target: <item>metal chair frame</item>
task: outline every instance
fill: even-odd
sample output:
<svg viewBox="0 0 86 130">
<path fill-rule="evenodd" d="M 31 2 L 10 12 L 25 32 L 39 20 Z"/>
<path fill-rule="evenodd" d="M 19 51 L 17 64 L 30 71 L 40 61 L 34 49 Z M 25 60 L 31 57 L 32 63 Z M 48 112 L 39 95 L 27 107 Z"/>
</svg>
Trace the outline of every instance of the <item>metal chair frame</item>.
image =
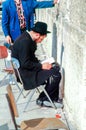
<svg viewBox="0 0 86 130">
<path fill-rule="evenodd" d="M 6 74 L 3 78 L 1 82 L 0 80 L 0 86 L 4 81 L 9 75 L 9 74 L 13 74 L 13 72 L 12 68 L 7 68 L 5 60 L 8 56 L 8 51 L 6 47 L 4 46 L 0 46 L 0 59 L 3 60 L 4 60 L 5 69 L 4 67 L 2 70 L 4 72 L 6 72 Z"/>
<path fill-rule="evenodd" d="M 15 78 L 13 72 L 14 74 L 14 71 L 11 65 L 9 69 L 6 65 L 6 59 L 8 56 L 9 50 L 4 46 L 0 46 L 0 58 L 1 60 L 4 59 L 4 63 L 5 67 L 3 70 L 5 73 L 6 71 L 6 74 L 3 78 L 1 82 L 0 80 L 0 86 L 2 84 L 7 77 L 11 74 L 12 74 L 14 82 L 15 82 L 15 84 L 19 90 L 20 92 L 23 96 L 24 97 L 25 97 L 23 93 L 21 88 L 19 86 Z M 11 59 L 10 57 L 9 63 L 11 63 Z M 8 84 L 9 84 L 9 83 L 8 82 Z"/>
<path fill-rule="evenodd" d="M 20 66 L 20 64 L 18 60 L 19 59 L 13 58 L 12 57 L 11 62 L 14 72 L 16 79 L 17 79 L 15 72 L 16 69 L 18 76 L 18 77 L 23 87 L 23 90 L 22 88 L 21 92 L 18 97 L 17 100 L 18 101 L 20 96 L 21 96 L 22 91 L 23 93 L 24 87 L 23 82 L 20 74 L 19 70 L 18 70 Z M 37 89 L 38 93 L 39 91 L 38 87 L 40 86 L 36 87 L 38 88 L 32 89 L 31 89 L 27 95 L 30 94 L 30 98 L 29 96 L 27 103 L 24 108 L 24 112 L 27 108 L 27 107 L 29 104 L 33 96 Z M 57 109 L 55 105 L 52 101 L 44 87 L 41 87 L 42 91 L 44 92 L 51 104 L 53 108 Z M 27 91 L 27 90 L 26 89 L 26 91 Z"/>
</svg>

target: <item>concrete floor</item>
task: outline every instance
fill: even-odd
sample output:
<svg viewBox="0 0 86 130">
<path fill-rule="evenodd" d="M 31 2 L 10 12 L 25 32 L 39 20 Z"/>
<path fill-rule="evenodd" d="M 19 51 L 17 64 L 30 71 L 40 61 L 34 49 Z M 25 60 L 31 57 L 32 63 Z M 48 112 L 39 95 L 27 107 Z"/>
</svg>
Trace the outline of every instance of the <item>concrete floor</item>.
<svg viewBox="0 0 86 130">
<path fill-rule="evenodd" d="M 19 111 L 19 117 L 17 118 L 16 119 L 17 124 L 20 124 L 21 122 L 21 121 L 29 119 L 44 117 L 56 117 L 56 114 L 59 114 L 61 116 L 61 120 L 66 123 L 63 112 L 61 108 L 57 108 L 56 111 L 54 108 L 40 107 L 36 105 L 36 100 L 38 96 L 38 92 L 35 92 L 35 93 L 32 99 L 25 112 L 23 112 L 25 106 L 27 102 L 27 99 L 29 98 L 23 98 L 22 94 L 21 96 L 17 103 L 18 113 Z M 9 83 L 9 78 L 5 79 L 4 82 L 1 83 L 2 80 L 5 74 L 4 72 L 0 71 L 0 130 L 15 130 L 12 120 L 9 108 L 8 103 L 6 96 L 7 91 L 6 90 L 7 87 Z M 13 93 L 16 100 L 17 99 L 19 92 L 18 88 L 14 85 L 10 85 L 12 86 Z M 0 61 L 0 65 L 2 65 L 1 59 Z M 26 92 L 23 93 L 26 94 Z"/>
</svg>

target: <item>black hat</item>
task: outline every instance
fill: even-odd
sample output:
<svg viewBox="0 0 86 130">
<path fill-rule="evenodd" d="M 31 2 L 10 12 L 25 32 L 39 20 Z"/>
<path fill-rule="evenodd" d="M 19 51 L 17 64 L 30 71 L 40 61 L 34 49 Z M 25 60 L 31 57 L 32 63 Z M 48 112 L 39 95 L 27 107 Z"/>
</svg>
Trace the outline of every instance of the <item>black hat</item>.
<svg viewBox="0 0 86 130">
<path fill-rule="evenodd" d="M 33 28 L 30 29 L 36 32 L 41 34 L 42 35 L 46 35 L 46 34 L 51 32 L 49 31 L 47 31 L 47 24 L 43 22 L 36 22 Z"/>
</svg>

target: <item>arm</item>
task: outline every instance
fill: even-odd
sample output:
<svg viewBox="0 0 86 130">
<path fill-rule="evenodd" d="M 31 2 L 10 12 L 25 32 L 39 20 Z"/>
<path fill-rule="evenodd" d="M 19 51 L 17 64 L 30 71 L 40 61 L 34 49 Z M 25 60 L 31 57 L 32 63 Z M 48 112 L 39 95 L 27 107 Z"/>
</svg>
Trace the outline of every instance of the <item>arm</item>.
<svg viewBox="0 0 86 130">
<path fill-rule="evenodd" d="M 19 49 L 18 53 L 19 51 L 19 59 L 22 70 L 23 68 L 26 69 L 31 70 L 29 71 L 34 70 L 34 71 L 37 70 L 42 70 L 40 69 L 46 70 L 50 70 L 52 68 L 52 64 L 46 62 L 46 63 L 41 64 L 35 55 L 36 54 L 31 51 L 34 49 L 32 45 L 34 43 L 30 44 L 29 45 L 28 47 L 28 43 L 29 43 L 26 39 L 24 42 L 23 40 L 20 44 L 22 44 L 22 46 L 20 45 L 20 47 L 18 42 L 17 45 L 19 46 L 17 46 Z M 14 45 L 15 47 L 15 44 Z"/>
<path fill-rule="evenodd" d="M 21 68 L 23 69 L 27 69 L 31 71 L 32 70 L 38 70 L 42 69 L 42 65 L 41 64 L 35 56 L 34 51 L 33 52 L 34 47 L 33 46 L 32 47 L 33 43 L 30 44 L 31 41 L 29 41 L 25 39 L 24 40 L 18 41 L 17 40 L 13 46 L 13 53 L 14 51 L 13 56 L 13 57 L 18 58 L 18 59 L 20 63 Z M 14 56 L 15 54 L 14 55 L 15 51 L 18 57 L 16 57 Z"/>
<path fill-rule="evenodd" d="M 6 38 L 6 42 L 9 43 L 11 43 L 11 41 L 12 43 L 11 38 L 9 34 L 9 14 L 7 9 L 8 7 L 6 3 L 7 2 L 3 2 L 2 8 L 3 6 L 2 11 L 2 27 L 4 34 Z"/>
<path fill-rule="evenodd" d="M 2 10 L 2 28 L 5 36 L 9 35 L 9 17 L 8 14 L 9 16 L 7 9 L 8 8 L 6 3 L 4 2 L 3 1 Z"/>
<path fill-rule="evenodd" d="M 52 0 L 50 1 L 34 1 L 34 8 L 49 8 L 54 7 L 54 5 L 59 1 L 57 0 L 52 1 L 54 0 Z"/>
</svg>

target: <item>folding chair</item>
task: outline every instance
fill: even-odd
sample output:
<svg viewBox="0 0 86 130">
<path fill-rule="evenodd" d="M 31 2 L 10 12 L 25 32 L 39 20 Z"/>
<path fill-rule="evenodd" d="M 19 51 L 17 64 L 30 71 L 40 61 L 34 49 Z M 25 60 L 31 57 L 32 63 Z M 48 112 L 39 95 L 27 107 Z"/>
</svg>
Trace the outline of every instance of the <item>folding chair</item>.
<svg viewBox="0 0 86 130">
<path fill-rule="evenodd" d="M 8 56 L 8 51 L 6 47 L 4 46 L 0 46 L 0 59 L 3 60 L 4 60 L 4 64 L 5 62 L 5 60 Z M 6 74 L 3 78 L 1 82 L 0 80 L 0 84 L 2 84 L 7 77 L 11 74 L 13 74 L 13 69 L 11 68 L 7 68 L 6 65 L 7 64 L 5 64 L 5 68 L 2 69 L 3 72 L 6 72 Z"/>
<path fill-rule="evenodd" d="M 6 96 L 9 106 L 11 112 L 12 120 L 14 124 L 15 128 L 15 130 L 19 130 L 18 129 L 20 126 L 21 130 L 57 130 L 61 128 L 61 129 L 68 130 L 67 126 L 59 119 L 57 118 L 41 118 L 31 119 L 23 121 L 19 124 L 16 123 L 16 118 L 19 117 L 18 111 L 15 100 L 12 90 L 10 85 L 8 86 L 7 87 L 7 92 Z"/>
<path fill-rule="evenodd" d="M 20 74 L 19 70 L 18 70 L 20 66 L 20 64 L 18 60 L 19 59 L 13 58 L 11 60 L 12 65 L 14 72 L 16 69 L 15 75 L 16 77 L 16 72 L 17 72 L 17 76 L 19 79 L 19 80 L 21 83 L 24 89 L 24 87 L 23 82 Z M 40 86 L 36 87 L 38 88 L 33 89 L 28 92 L 30 92 L 30 96 L 29 97 L 26 105 L 24 109 L 24 111 L 25 111 L 30 102 L 30 101 L 32 98 L 36 90 L 39 91 L 38 87 Z M 57 109 L 55 105 L 52 101 L 44 87 L 40 88 L 43 90 L 41 91 L 45 91 L 44 92 L 51 104 L 53 108 Z M 18 102 L 19 97 L 20 97 L 23 90 L 24 90 L 23 88 L 17 99 Z M 16 78 L 16 79 L 17 79 L 18 78 Z"/>
<path fill-rule="evenodd" d="M 0 59 L 4 59 L 5 67 L 3 70 L 5 73 L 6 71 L 6 74 L 2 80 L 1 82 L 0 80 L 0 86 L 8 76 L 9 78 L 11 73 L 12 76 L 15 76 L 13 75 L 14 71 L 11 65 L 11 58 L 9 62 L 10 63 L 10 67 L 8 68 L 6 65 L 6 61 L 5 61 L 8 56 L 8 49 L 4 46 L 0 46 Z M 13 78 L 13 79 L 15 83 L 15 84 L 18 88 L 20 92 L 21 92 L 21 88 L 19 86 L 14 77 Z M 23 95 L 25 94 L 21 93 L 23 96 L 24 98 L 25 96 Z"/>
</svg>

